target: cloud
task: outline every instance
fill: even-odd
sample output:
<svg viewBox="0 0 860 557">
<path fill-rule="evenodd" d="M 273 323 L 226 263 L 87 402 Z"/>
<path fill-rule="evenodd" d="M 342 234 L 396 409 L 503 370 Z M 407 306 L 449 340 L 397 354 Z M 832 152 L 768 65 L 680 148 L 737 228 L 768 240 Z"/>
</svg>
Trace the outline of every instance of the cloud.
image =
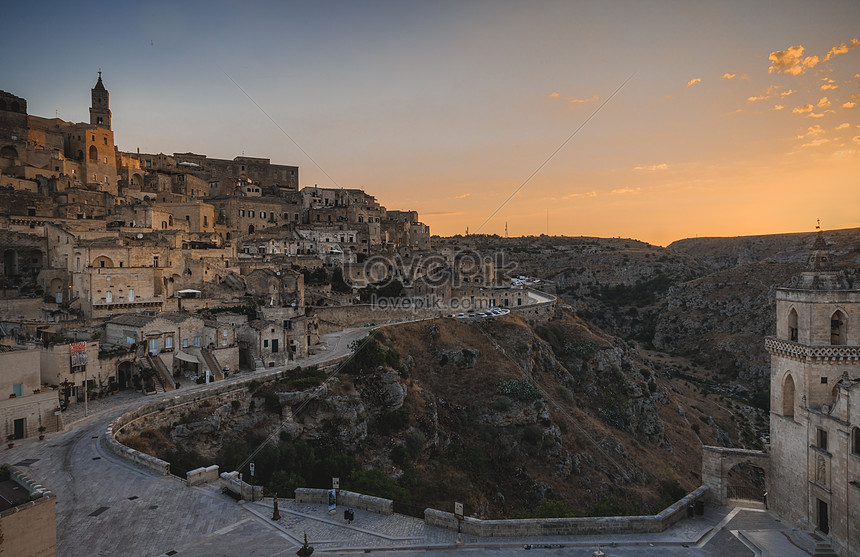
<svg viewBox="0 0 860 557">
<path fill-rule="evenodd" d="M 454 199 L 463 199 L 471 196 L 473 194 L 469 193 L 465 193 L 454 197 Z"/>
<path fill-rule="evenodd" d="M 774 104 L 773 110 L 777 111 L 785 109 L 783 105 L 776 104 L 775 106 Z"/>
<path fill-rule="evenodd" d="M 818 64 L 819 58 L 816 56 L 803 57 L 804 47 L 800 45 L 792 46 L 785 50 L 772 52 L 769 56 L 771 63 L 767 73 L 779 73 L 793 75 L 798 75 Z"/>
<path fill-rule="evenodd" d="M 802 145 L 801 147 L 815 147 L 823 145 L 830 142 L 830 139 L 823 138 L 819 138 L 812 141 L 808 143 Z"/>
<path fill-rule="evenodd" d="M 747 101 L 751 102 L 755 102 L 761 100 L 766 100 L 770 98 L 770 97 L 765 95 L 763 96 L 752 96 L 748 97 Z"/>
<path fill-rule="evenodd" d="M 551 98 L 556 98 L 560 96 L 560 93 L 558 92 L 553 92 L 548 95 Z"/>
<path fill-rule="evenodd" d="M 792 109 L 792 113 L 797 114 L 801 114 L 805 113 L 810 112 L 814 109 L 813 105 L 809 104 L 805 104 L 800 106 L 799 106 Z"/>
<path fill-rule="evenodd" d="M 646 171 L 650 171 L 667 170 L 669 167 L 669 165 L 665 163 L 661 163 L 659 164 L 638 166 L 634 167 L 634 170 Z"/>
<path fill-rule="evenodd" d="M 564 199 L 579 198 L 583 197 L 592 198 L 597 196 L 597 191 L 590 191 L 583 193 L 572 193 L 562 197 Z"/>
<path fill-rule="evenodd" d="M 796 91 L 790 89 L 790 90 L 780 93 L 780 95 L 784 97 L 792 94 Z"/>
<path fill-rule="evenodd" d="M 634 188 L 624 187 L 626 188 L 622 188 L 616 189 L 611 191 L 612 194 L 621 194 L 634 193 L 640 190 L 640 188 Z"/>
<path fill-rule="evenodd" d="M 737 74 L 730 73 L 726 73 L 721 76 L 723 79 L 727 79 L 729 80 L 735 78 Z"/>
<path fill-rule="evenodd" d="M 849 102 L 851 101 L 844 103 L 842 106 L 842 108 L 853 108 L 857 105 L 856 104 L 855 102 Z"/>
<path fill-rule="evenodd" d="M 860 143 L 860 136 L 854 136 L 853 139 L 853 141 Z"/>
<path fill-rule="evenodd" d="M 825 56 L 824 60 L 825 62 L 838 55 L 847 53 L 851 49 L 860 46 L 860 40 L 855 38 L 850 41 L 842 43 L 831 48 Z"/>
<path fill-rule="evenodd" d="M 826 82 L 822 85 L 820 87 L 821 90 L 833 90 L 838 88 L 840 87 L 836 84 L 835 80 L 827 78 L 823 78 L 822 81 Z"/>
<path fill-rule="evenodd" d="M 701 82 L 702 81 L 701 78 L 693 78 L 687 82 L 686 86 L 689 87 L 696 84 Z"/>
<path fill-rule="evenodd" d="M 824 114 L 822 113 L 817 113 L 811 112 L 805 117 L 810 118 L 820 118 L 824 116 Z"/>
<path fill-rule="evenodd" d="M 594 96 L 590 98 L 584 99 L 571 98 L 567 99 L 569 103 L 578 104 L 592 102 L 598 100 L 598 96 L 594 94 Z"/>
<path fill-rule="evenodd" d="M 827 107 L 831 106 L 831 103 L 827 97 L 822 97 L 817 104 L 818 107 Z"/>
<path fill-rule="evenodd" d="M 850 124 L 846 122 L 835 127 L 836 130 L 839 130 L 844 129 L 850 127 Z"/>
<path fill-rule="evenodd" d="M 809 127 L 806 135 L 809 136 L 820 135 L 824 133 L 825 133 L 825 131 L 821 126 L 816 124 L 816 125 Z"/>
</svg>

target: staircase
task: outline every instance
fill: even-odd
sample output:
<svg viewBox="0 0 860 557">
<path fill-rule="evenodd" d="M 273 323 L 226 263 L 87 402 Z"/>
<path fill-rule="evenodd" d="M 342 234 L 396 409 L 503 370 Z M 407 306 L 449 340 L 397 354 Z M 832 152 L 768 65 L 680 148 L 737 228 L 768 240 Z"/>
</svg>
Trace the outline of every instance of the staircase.
<svg viewBox="0 0 860 557">
<path fill-rule="evenodd" d="M 792 532 L 792 537 L 797 541 L 799 546 L 803 548 L 814 557 L 838 557 L 838 553 L 835 550 L 827 537 L 817 532 Z"/>
<path fill-rule="evenodd" d="M 156 371 L 155 376 L 156 390 L 158 393 L 158 384 L 161 383 L 162 387 L 162 392 L 169 391 L 173 391 L 176 387 L 170 372 L 162 360 L 156 356 L 149 354 L 147 354 L 146 358 L 151 368 Z"/>
<path fill-rule="evenodd" d="M 220 380 L 224 379 L 223 374 L 221 368 L 214 355 L 208 348 L 202 348 L 201 353 L 212 376 L 216 380 Z"/>
</svg>

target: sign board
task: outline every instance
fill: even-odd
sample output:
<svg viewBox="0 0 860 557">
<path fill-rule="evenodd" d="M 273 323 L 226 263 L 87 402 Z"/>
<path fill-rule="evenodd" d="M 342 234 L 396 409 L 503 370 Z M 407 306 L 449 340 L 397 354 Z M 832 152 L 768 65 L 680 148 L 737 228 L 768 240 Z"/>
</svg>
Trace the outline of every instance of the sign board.
<svg viewBox="0 0 860 557">
<path fill-rule="evenodd" d="M 333 489 L 328 491 L 328 508 L 329 512 L 336 511 L 336 491 Z"/>
<path fill-rule="evenodd" d="M 250 473 L 253 478 L 255 471 L 255 465 L 253 462 L 249 464 L 250 469 Z"/>
<path fill-rule="evenodd" d="M 333 477 L 332 480 L 332 488 L 335 489 L 339 489 L 339 477 Z"/>
<path fill-rule="evenodd" d="M 86 342 L 70 343 L 70 353 L 71 365 L 72 367 L 79 366 L 85 366 L 87 362 Z"/>
<path fill-rule="evenodd" d="M 455 502 L 454 505 L 454 511 L 455 517 L 459 519 L 463 519 L 464 515 L 464 506 L 462 502 Z"/>
</svg>

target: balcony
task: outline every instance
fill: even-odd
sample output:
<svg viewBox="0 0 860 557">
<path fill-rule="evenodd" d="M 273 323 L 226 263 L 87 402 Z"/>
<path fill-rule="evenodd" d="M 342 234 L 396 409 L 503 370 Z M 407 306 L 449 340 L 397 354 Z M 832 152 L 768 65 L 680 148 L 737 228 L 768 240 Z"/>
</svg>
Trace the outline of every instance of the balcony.
<svg viewBox="0 0 860 557">
<path fill-rule="evenodd" d="M 765 347 L 769 354 L 801 361 L 826 361 L 843 363 L 860 361 L 860 346 L 834 345 L 806 345 L 774 337 L 765 337 Z"/>
</svg>

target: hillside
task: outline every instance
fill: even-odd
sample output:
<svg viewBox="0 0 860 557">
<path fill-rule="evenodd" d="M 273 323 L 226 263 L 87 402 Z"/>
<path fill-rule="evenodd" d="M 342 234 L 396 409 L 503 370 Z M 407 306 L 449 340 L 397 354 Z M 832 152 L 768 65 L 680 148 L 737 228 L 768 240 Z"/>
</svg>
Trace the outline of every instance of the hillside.
<svg viewBox="0 0 860 557">
<path fill-rule="evenodd" d="M 400 511 L 420 514 L 425 507 L 449 508 L 453 500 L 465 501 L 468 513 L 486 517 L 651 513 L 698 485 L 702 443 L 755 446 L 766 424 L 762 412 L 719 395 L 708 395 L 706 386 L 693 376 L 706 373 L 686 361 L 638 351 L 625 342 L 604 333 L 564 310 L 556 318 L 534 330 L 516 316 L 471 322 L 443 319 L 385 328 L 359 350 L 353 364 L 320 388 L 310 370 L 289 373 L 277 383 L 253 385 L 248 399 L 231 407 L 201 408 L 178 417 L 170 429 L 154 427 L 123 440 L 133 447 L 153 452 L 170 461 L 174 472 L 216 462 L 226 469 L 237 465 L 272 432 L 281 432 L 257 457 L 257 480 L 283 496 L 298 486 L 326 487 L 332 475 L 341 477 L 341 487 L 394 498 Z"/>
</svg>

